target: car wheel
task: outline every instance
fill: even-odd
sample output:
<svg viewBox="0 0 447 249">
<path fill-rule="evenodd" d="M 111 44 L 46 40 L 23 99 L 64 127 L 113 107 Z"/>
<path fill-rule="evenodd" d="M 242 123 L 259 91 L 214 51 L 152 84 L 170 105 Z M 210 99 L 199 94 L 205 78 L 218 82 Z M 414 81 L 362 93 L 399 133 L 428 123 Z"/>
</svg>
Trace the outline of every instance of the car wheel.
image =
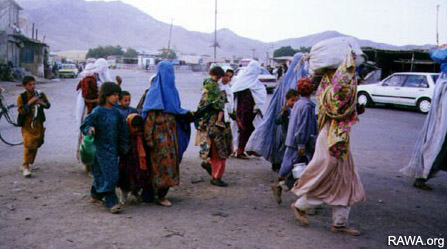
<svg viewBox="0 0 447 249">
<path fill-rule="evenodd" d="M 431 100 L 427 98 L 422 98 L 424 99 L 420 99 L 417 104 L 417 107 L 420 112 L 426 114 L 430 111 L 431 105 Z"/>
<path fill-rule="evenodd" d="M 368 106 L 366 107 L 370 107 L 374 106 L 374 103 L 368 94 L 364 92 L 360 92 L 357 98 L 358 104 Z"/>
</svg>

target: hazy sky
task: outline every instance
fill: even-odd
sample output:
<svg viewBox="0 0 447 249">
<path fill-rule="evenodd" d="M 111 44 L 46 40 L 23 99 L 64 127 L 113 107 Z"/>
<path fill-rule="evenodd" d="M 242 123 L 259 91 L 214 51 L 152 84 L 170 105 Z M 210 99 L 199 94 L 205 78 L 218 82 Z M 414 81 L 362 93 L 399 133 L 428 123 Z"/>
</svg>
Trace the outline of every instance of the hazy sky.
<svg viewBox="0 0 447 249">
<path fill-rule="evenodd" d="M 242 36 L 268 42 L 290 38 L 294 38 L 329 30 L 334 30 L 360 38 L 397 45 L 404 45 L 411 44 L 420 45 L 429 43 L 436 44 L 436 5 L 440 4 L 439 17 L 440 44 L 447 43 L 447 0 L 218 0 L 218 28 L 228 28 Z M 168 23 L 174 18 L 174 25 L 178 25 L 193 31 L 212 32 L 214 28 L 214 0 L 121 0 L 142 10 L 158 20 Z"/>
</svg>

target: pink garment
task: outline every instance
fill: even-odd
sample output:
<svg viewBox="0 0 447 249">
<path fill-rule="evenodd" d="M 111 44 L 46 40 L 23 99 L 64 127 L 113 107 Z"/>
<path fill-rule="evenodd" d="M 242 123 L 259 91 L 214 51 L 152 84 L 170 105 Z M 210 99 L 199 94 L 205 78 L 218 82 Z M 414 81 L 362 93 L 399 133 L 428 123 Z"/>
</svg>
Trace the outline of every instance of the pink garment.
<svg viewBox="0 0 447 249">
<path fill-rule="evenodd" d="M 221 179 L 224 173 L 225 169 L 226 159 L 223 159 L 218 156 L 218 153 L 215 145 L 213 140 L 211 140 L 211 159 L 212 177 L 215 179 Z"/>
<path fill-rule="evenodd" d="M 312 159 L 305 169 L 296 186 L 291 190 L 299 197 L 305 196 L 309 199 L 318 199 L 332 206 L 351 206 L 356 203 L 366 200 L 366 195 L 362 183 L 356 170 L 354 164 L 350 150 L 345 158 L 337 158 L 330 155 L 328 145 L 328 135 L 330 119 L 321 130 L 317 139 L 316 150 Z"/>
</svg>

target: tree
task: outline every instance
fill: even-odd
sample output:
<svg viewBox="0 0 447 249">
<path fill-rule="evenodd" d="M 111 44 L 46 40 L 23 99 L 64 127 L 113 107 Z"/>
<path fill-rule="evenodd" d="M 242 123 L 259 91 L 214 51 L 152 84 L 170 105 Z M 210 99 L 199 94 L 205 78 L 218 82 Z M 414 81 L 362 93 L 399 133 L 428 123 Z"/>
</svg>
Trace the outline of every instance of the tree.
<svg viewBox="0 0 447 249">
<path fill-rule="evenodd" d="M 124 55 L 124 53 L 120 45 L 116 46 L 100 46 L 91 50 L 90 48 L 86 56 L 88 58 L 106 58 L 109 56 L 120 56 Z"/>
<path fill-rule="evenodd" d="M 284 46 L 280 48 L 275 50 L 273 54 L 273 57 L 292 56 L 298 51 L 289 46 Z"/>
<path fill-rule="evenodd" d="M 139 54 L 135 49 L 129 48 L 128 48 L 124 54 L 124 57 L 127 58 L 136 58 L 140 55 Z"/>
<path fill-rule="evenodd" d="M 309 53 L 311 49 L 311 47 L 306 47 L 302 46 L 296 51 L 298 52 Z"/>
<path fill-rule="evenodd" d="M 159 57 L 167 59 L 176 59 L 177 57 L 175 51 L 171 50 L 173 49 L 168 49 L 164 48 L 159 51 L 161 51 L 161 55 L 160 53 Z"/>
</svg>

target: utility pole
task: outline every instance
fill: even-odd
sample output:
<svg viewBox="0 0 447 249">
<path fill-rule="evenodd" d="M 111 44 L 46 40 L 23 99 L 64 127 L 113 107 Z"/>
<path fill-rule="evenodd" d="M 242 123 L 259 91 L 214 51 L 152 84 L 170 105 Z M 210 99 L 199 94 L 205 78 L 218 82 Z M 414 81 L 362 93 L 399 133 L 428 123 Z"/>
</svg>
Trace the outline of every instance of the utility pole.
<svg viewBox="0 0 447 249">
<path fill-rule="evenodd" d="M 215 23 L 214 40 L 214 45 L 213 43 L 214 51 L 214 61 L 216 61 L 217 43 L 217 0 L 215 0 Z"/>
<path fill-rule="evenodd" d="M 170 53 L 171 35 L 172 36 L 173 21 L 173 18 L 171 18 L 171 21 L 170 30 L 168 44 L 168 57 Z"/>
<path fill-rule="evenodd" d="M 438 4 L 436 7 L 436 13 L 437 11 L 436 18 L 436 39 L 437 45 L 439 48 L 439 9 L 440 5 Z"/>
<path fill-rule="evenodd" d="M 255 57 L 255 53 L 256 49 L 252 49 L 252 56 L 253 60 Z"/>
</svg>

